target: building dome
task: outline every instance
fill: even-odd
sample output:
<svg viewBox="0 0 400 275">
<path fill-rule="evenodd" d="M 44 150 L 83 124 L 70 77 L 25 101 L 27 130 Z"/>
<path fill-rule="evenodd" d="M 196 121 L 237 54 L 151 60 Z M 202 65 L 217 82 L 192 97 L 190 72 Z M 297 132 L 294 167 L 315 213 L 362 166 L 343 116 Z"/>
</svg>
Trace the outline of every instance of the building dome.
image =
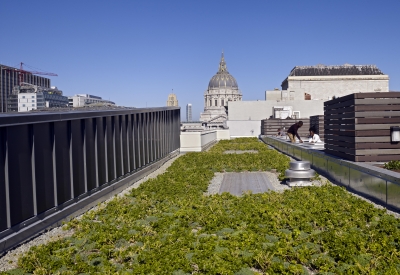
<svg viewBox="0 0 400 275">
<path fill-rule="evenodd" d="M 218 73 L 212 77 L 209 83 L 208 87 L 209 89 L 224 88 L 236 88 L 237 90 L 238 86 L 237 83 L 234 77 L 228 73 Z"/>
<path fill-rule="evenodd" d="M 208 86 L 208 89 L 216 89 L 223 88 L 238 89 L 238 86 L 235 78 L 231 75 L 229 73 L 227 70 L 226 64 L 224 59 L 224 55 L 222 53 L 221 62 L 220 60 L 219 70 L 211 79 Z"/>
<path fill-rule="evenodd" d="M 235 78 L 228 72 L 224 58 L 224 54 L 222 53 L 218 72 L 213 76 L 209 82 L 208 89 L 204 93 L 204 112 L 200 116 L 200 121 L 202 121 L 206 128 L 226 128 L 225 122 L 228 117 L 227 109 L 229 101 L 242 101 L 242 96 L 241 92 L 238 88 L 238 85 Z"/>
</svg>

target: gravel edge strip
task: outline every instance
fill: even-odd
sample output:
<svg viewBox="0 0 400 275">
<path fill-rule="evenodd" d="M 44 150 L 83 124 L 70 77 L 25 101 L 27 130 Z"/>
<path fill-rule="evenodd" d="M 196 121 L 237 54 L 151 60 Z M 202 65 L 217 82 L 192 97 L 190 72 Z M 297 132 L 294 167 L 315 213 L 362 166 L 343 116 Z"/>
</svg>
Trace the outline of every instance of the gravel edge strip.
<svg viewBox="0 0 400 275">
<path fill-rule="evenodd" d="M 74 234 L 74 230 L 65 230 L 64 226 L 60 226 L 47 231 L 31 240 L 27 242 L 22 244 L 14 249 L 9 251 L 0 258 L 0 272 L 2 272 L 17 268 L 18 259 L 26 253 L 32 247 L 41 245 L 64 238 L 72 236 Z M 128 195 L 132 189 L 137 188 L 143 183 L 150 179 L 156 178 L 158 175 L 163 174 L 172 163 L 178 158 L 183 155 L 181 153 L 167 161 L 159 168 L 153 172 L 136 182 L 132 185 L 123 190 L 115 196 L 112 197 L 92 208 L 85 213 L 75 218 L 76 219 L 80 219 L 84 215 L 92 211 L 96 211 L 105 207 L 112 200 L 116 197 L 120 197 Z"/>
</svg>

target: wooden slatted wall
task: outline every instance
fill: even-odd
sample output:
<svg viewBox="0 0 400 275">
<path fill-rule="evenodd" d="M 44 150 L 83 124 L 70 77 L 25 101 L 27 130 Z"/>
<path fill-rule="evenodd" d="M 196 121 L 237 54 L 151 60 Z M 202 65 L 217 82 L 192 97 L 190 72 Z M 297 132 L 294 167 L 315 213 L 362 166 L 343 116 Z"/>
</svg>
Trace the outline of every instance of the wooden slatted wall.
<svg viewBox="0 0 400 275">
<path fill-rule="evenodd" d="M 331 100 L 324 103 L 325 152 L 351 161 L 368 162 L 383 162 L 393 160 L 400 160 L 400 143 L 394 144 L 390 143 L 390 126 L 400 126 L 400 93 L 394 92 L 388 92 L 386 93 L 358 93 Z"/>
<path fill-rule="evenodd" d="M 320 136 L 321 140 L 324 140 L 324 116 L 322 115 L 317 115 L 315 116 L 310 116 L 310 127 L 314 127 L 316 129 L 316 133 Z"/>
<path fill-rule="evenodd" d="M 261 134 L 263 135 L 272 136 L 277 134 L 279 128 L 281 128 L 285 127 L 285 131 L 287 131 L 290 127 L 291 126 L 299 121 L 303 121 L 303 125 L 299 130 L 299 135 L 303 140 L 307 140 L 309 135 L 310 121 L 310 119 L 304 118 L 300 119 L 266 119 L 262 120 L 261 127 Z"/>
</svg>

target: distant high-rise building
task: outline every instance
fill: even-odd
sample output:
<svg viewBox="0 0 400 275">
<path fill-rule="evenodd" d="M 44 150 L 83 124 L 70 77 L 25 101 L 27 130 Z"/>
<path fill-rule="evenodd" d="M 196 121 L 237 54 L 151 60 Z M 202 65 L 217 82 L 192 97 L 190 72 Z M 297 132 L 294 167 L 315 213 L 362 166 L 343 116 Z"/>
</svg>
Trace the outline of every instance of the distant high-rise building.
<svg viewBox="0 0 400 275">
<path fill-rule="evenodd" d="M 0 112 L 7 112 L 9 95 L 11 95 L 14 87 L 19 85 L 23 82 L 39 86 L 45 88 L 50 88 L 50 79 L 48 78 L 38 76 L 31 73 L 27 71 L 23 71 L 23 73 L 17 68 L 7 66 L 0 64 Z"/>
<path fill-rule="evenodd" d="M 177 97 L 174 93 L 170 93 L 172 94 L 169 94 L 167 102 L 167 106 L 178 106 L 178 102 Z"/>
<path fill-rule="evenodd" d="M 186 121 L 188 122 L 192 121 L 192 103 L 191 105 L 190 103 L 186 105 Z"/>
</svg>

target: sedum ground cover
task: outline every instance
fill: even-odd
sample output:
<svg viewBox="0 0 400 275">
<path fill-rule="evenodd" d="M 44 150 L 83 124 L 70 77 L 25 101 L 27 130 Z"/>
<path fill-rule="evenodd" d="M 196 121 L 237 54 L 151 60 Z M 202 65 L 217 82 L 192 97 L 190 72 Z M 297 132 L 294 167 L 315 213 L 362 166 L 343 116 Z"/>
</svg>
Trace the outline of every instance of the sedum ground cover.
<svg viewBox="0 0 400 275">
<path fill-rule="evenodd" d="M 400 236 L 400 221 L 372 205 L 349 194 L 342 188 L 336 186 L 310 187 L 288 190 L 283 193 L 246 194 L 240 198 L 227 194 L 208 196 L 204 195 L 215 172 L 232 171 L 253 171 L 275 169 L 282 173 L 288 166 L 289 158 L 268 148 L 256 139 L 236 139 L 229 141 L 221 141 L 208 152 L 186 154 L 175 161 L 165 173 L 145 183 L 124 198 L 117 198 L 98 210 L 89 212 L 80 220 L 72 220 L 68 225 L 77 232 L 71 237 L 31 249 L 19 262 L 20 269 L 8 272 L 14 274 L 199 274 L 307 274 L 310 270 L 315 274 L 398 274 L 400 270 L 399 244 Z M 226 150 L 257 150 L 259 154 L 222 154 Z"/>
</svg>

